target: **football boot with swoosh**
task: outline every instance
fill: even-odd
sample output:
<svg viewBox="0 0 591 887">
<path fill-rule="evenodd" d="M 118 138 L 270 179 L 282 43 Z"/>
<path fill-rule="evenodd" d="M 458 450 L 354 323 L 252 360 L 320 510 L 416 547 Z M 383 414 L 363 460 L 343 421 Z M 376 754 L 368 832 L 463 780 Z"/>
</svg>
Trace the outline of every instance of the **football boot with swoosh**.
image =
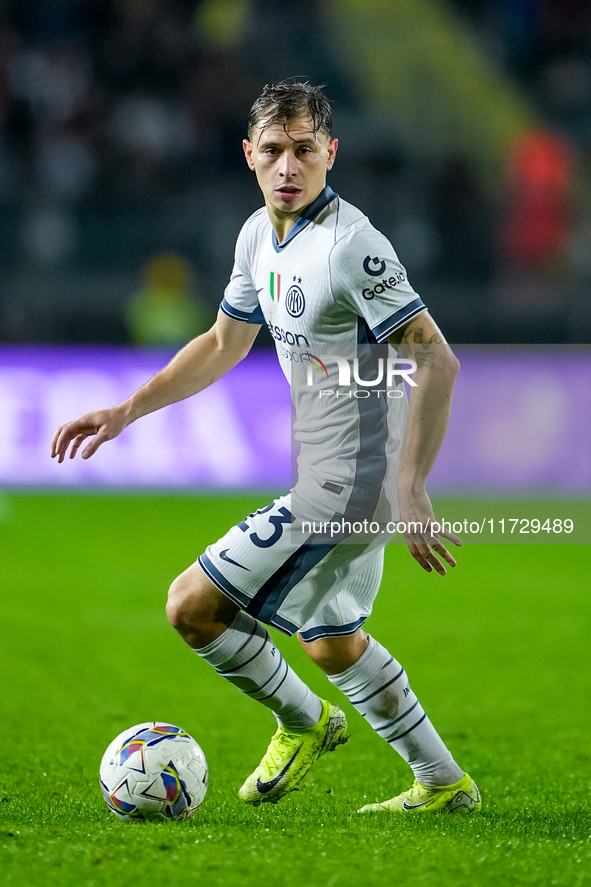
<svg viewBox="0 0 591 887">
<path fill-rule="evenodd" d="M 255 806 L 263 802 L 277 802 L 288 793 L 296 789 L 315 761 L 326 753 L 348 741 L 346 716 L 338 707 L 322 700 L 322 715 L 317 725 L 303 729 L 288 728 L 281 725 L 273 737 L 265 754 L 258 767 L 247 779 L 239 791 L 240 799 Z"/>
<path fill-rule="evenodd" d="M 439 813 L 469 814 L 480 811 L 482 806 L 480 792 L 474 781 L 468 774 L 464 774 L 462 779 L 451 785 L 436 787 L 426 787 L 415 781 L 409 790 L 392 799 L 379 803 L 365 805 L 357 812 L 380 812 L 400 814 Z"/>
</svg>

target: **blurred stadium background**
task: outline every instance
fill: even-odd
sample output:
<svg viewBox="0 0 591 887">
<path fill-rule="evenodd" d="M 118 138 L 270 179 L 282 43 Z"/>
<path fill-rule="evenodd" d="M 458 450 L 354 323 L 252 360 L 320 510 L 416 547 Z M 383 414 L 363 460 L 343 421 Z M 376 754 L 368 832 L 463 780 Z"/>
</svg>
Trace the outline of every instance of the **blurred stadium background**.
<svg viewBox="0 0 591 887">
<path fill-rule="evenodd" d="M 361 207 L 394 244 L 414 283 L 452 344 L 473 346 L 460 354 L 472 369 L 460 378 L 455 424 L 432 480 L 443 489 L 578 493 L 591 491 L 591 424 L 581 407 L 591 392 L 591 366 L 585 345 L 591 336 L 591 6 L 584 0 L 248 0 L 4 0 L 0 7 L 0 458 L 0 484 L 153 484 L 176 487 L 275 487 L 289 477 L 288 400 L 263 328 L 250 364 L 193 405 L 181 405 L 129 432 L 89 464 L 58 468 L 47 459 L 47 443 L 55 426 L 81 412 L 122 398 L 213 319 L 230 271 L 236 236 L 244 220 L 262 202 L 254 179 L 245 168 L 241 147 L 248 108 L 265 83 L 296 75 L 326 85 L 342 147 L 330 183 L 341 196 Z M 498 343 L 540 348 L 491 354 L 485 347 Z M 253 421 L 254 393 L 261 378 L 268 390 L 255 401 L 266 422 Z"/>
</svg>

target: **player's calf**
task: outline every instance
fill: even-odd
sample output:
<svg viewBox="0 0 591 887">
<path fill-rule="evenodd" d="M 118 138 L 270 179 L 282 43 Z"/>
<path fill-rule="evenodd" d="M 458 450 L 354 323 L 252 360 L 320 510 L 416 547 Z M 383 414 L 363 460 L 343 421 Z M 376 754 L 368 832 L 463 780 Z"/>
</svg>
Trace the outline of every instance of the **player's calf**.
<svg viewBox="0 0 591 887">
<path fill-rule="evenodd" d="M 265 627 L 251 616 L 242 611 L 215 588 L 201 572 L 200 568 L 196 563 L 175 580 L 171 586 L 167 608 L 167 615 L 172 624 L 197 655 L 214 667 L 221 676 L 251 698 L 272 711 L 280 724 L 290 729 L 303 730 L 318 724 L 322 714 L 321 699 L 303 683 L 284 660 Z"/>
</svg>

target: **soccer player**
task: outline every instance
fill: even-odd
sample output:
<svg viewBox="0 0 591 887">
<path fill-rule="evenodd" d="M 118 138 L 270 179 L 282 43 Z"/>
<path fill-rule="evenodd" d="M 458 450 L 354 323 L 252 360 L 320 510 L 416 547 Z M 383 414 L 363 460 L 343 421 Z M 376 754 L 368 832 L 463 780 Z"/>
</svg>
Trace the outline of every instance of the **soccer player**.
<svg viewBox="0 0 591 887">
<path fill-rule="evenodd" d="M 404 536 L 411 555 L 425 571 L 443 574 L 457 562 L 428 527 L 435 517 L 424 485 L 446 432 L 458 363 L 419 296 L 414 292 L 390 243 L 359 210 L 344 201 L 325 184 L 337 152 L 329 103 L 321 90 L 306 83 L 289 81 L 266 87 L 251 109 L 243 153 L 263 193 L 265 206 L 248 219 L 239 235 L 233 272 L 213 328 L 184 347 L 167 366 L 122 404 L 85 415 L 58 428 L 52 443 L 52 457 L 72 459 L 89 436 L 81 458 L 88 458 L 141 416 L 202 391 L 247 356 L 261 325 L 267 322 L 288 381 L 295 354 L 305 354 L 309 343 L 396 347 L 418 363 L 408 410 L 406 396 L 396 429 L 380 412 L 385 400 L 338 398 L 332 420 L 341 449 L 331 442 L 317 420 L 298 416 L 309 472 L 298 480 L 299 497 L 344 518 L 358 515 L 361 498 L 367 515 L 379 510 L 385 473 L 396 471 L 400 520 L 422 525 Z M 332 543 L 311 533 L 297 546 L 286 531 L 294 520 L 290 494 L 251 514 L 208 549 L 172 583 L 167 606 L 168 619 L 190 647 L 218 673 L 275 714 L 279 726 L 259 766 L 245 781 L 238 795 L 247 803 L 275 802 L 296 788 L 315 760 L 348 740 L 345 713 L 311 691 L 289 666 L 275 646 L 264 624 L 298 637 L 306 653 L 413 770 L 414 784 L 396 797 L 361 808 L 385 813 L 474 812 L 482 806 L 478 788 L 452 757 L 410 687 L 404 669 L 388 650 L 362 629 L 381 581 L 384 549 L 382 544 L 347 544 L 346 533 Z M 459 546 L 460 540 L 451 533 L 440 533 Z"/>
</svg>

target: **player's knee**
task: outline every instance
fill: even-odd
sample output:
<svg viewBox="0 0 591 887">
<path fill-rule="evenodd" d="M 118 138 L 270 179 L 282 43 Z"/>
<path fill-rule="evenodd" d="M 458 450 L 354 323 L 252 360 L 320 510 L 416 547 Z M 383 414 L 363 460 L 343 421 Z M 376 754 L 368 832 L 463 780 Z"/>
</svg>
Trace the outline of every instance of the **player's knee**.
<svg viewBox="0 0 591 887">
<path fill-rule="evenodd" d="M 170 587 L 166 607 L 167 618 L 171 624 L 192 647 L 204 646 L 218 636 L 232 621 L 239 609 L 206 579 L 200 571 L 193 566 L 175 579 Z"/>
<path fill-rule="evenodd" d="M 205 598 L 184 573 L 174 580 L 170 587 L 166 607 L 166 614 L 169 621 L 174 628 L 181 633 L 188 628 L 196 628 L 200 626 L 205 626 L 212 620 Z"/>
<path fill-rule="evenodd" d="M 166 605 L 166 614 L 169 622 L 175 629 L 179 629 L 185 617 L 187 606 L 187 596 L 183 577 L 179 576 L 174 580 L 169 589 Z"/>
</svg>

